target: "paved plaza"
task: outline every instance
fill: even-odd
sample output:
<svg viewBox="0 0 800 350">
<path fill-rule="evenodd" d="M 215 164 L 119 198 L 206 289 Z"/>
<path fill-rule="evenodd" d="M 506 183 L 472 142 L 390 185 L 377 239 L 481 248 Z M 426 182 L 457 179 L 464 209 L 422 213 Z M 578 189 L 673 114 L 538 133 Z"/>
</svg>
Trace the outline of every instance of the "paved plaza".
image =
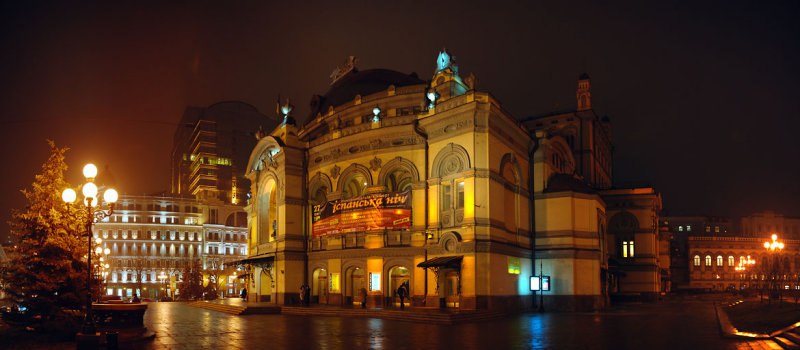
<svg viewBox="0 0 800 350">
<path fill-rule="evenodd" d="M 599 313 L 560 313 L 524 314 L 488 322 L 445 326 L 365 318 L 318 317 L 283 315 L 253 315 L 237 316 L 196 308 L 180 303 L 151 303 L 145 318 L 146 325 L 158 335 L 151 341 L 124 345 L 123 348 L 140 349 L 352 349 L 528 349 L 532 348 L 561 349 L 769 349 L 778 346 L 770 341 L 747 342 L 721 339 L 713 307 L 710 301 L 684 300 L 651 304 L 631 304 L 617 307 L 611 311 Z"/>
</svg>

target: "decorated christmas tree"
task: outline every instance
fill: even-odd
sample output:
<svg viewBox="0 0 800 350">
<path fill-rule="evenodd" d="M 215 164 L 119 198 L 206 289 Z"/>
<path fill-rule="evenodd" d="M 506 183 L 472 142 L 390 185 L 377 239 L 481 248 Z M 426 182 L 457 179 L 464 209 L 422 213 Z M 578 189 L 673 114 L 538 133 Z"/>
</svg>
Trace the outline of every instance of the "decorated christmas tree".
<svg viewBox="0 0 800 350">
<path fill-rule="evenodd" d="M 87 252 L 86 215 L 79 207 L 66 205 L 61 198 L 62 191 L 69 186 L 63 177 L 67 167 L 64 161 L 65 148 L 59 148 L 50 140 L 51 155 L 42 167 L 42 173 L 36 176 L 31 188 L 22 191 L 28 202 L 25 208 L 13 211 L 10 223 L 13 242 L 10 261 L 0 269 L 3 290 L 9 295 L 10 301 L 24 311 L 24 322 L 40 324 L 45 328 L 49 326 L 62 327 L 75 318 L 75 313 L 85 304 L 87 271 L 86 256 Z"/>
</svg>

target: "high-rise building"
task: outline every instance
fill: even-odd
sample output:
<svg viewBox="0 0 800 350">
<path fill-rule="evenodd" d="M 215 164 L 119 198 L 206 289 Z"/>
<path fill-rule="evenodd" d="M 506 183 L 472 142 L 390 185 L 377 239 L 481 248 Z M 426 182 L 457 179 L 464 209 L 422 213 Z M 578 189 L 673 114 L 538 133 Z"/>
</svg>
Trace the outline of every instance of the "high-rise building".
<svg viewBox="0 0 800 350">
<path fill-rule="evenodd" d="M 201 200 L 208 199 L 217 199 L 227 203 L 242 204 L 249 189 L 249 181 L 243 176 L 250 152 L 257 142 L 253 134 L 261 128 L 270 130 L 279 124 L 277 119 L 262 114 L 254 107 L 246 103 L 229 101 L 217 103 L 208 107 L 187 107 L 178 127 L 175 131 L 171 156 L 171 192 L 176 195 L 189 195 Z"/>
</svg>

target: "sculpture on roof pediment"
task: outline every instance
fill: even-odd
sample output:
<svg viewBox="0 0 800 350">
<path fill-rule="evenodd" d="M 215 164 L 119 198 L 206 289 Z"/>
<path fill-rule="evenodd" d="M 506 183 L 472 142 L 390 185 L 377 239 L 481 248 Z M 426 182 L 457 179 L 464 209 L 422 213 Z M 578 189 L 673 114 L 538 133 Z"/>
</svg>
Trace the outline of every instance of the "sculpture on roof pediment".
<svg viewBox="0 0 800 350">
<path fill-rule="evenodd" d="M 329 76 L 332 80 L 331 85 L 351 71 L 355 70 L 355 65 L 358 61 L 355 56 L 348 56 L 343 63 L 335 68 Z"/>
</svg>

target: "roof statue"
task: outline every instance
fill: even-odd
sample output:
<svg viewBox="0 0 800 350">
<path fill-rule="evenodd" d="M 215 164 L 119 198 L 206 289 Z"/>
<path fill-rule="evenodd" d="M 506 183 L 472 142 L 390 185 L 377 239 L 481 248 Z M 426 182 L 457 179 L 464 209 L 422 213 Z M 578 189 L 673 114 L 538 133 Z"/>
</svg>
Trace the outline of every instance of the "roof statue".
<svg viewBox="0 0 800 350">
<path fill-rule="evenodd" d="M 355 65 L 358 59 L 354 56 L 348 56 L 342 64 L 334 69 L 330 76 L 331 80 L 332 78 L 331 85 L 351 71 L 355 70 Z"/>
<path fill-rule="evenodd" d="M 280 103 L 280 96 L 277 103 L 278 115 L 283 117 L 283 125 L 289 124 L 294 125 L 296 124 L 294 118 L 290 114 L 294 107 L 290 102 L 290 98 L 286 98 L 286 102 L 282 105 Z"/>
</svg>

